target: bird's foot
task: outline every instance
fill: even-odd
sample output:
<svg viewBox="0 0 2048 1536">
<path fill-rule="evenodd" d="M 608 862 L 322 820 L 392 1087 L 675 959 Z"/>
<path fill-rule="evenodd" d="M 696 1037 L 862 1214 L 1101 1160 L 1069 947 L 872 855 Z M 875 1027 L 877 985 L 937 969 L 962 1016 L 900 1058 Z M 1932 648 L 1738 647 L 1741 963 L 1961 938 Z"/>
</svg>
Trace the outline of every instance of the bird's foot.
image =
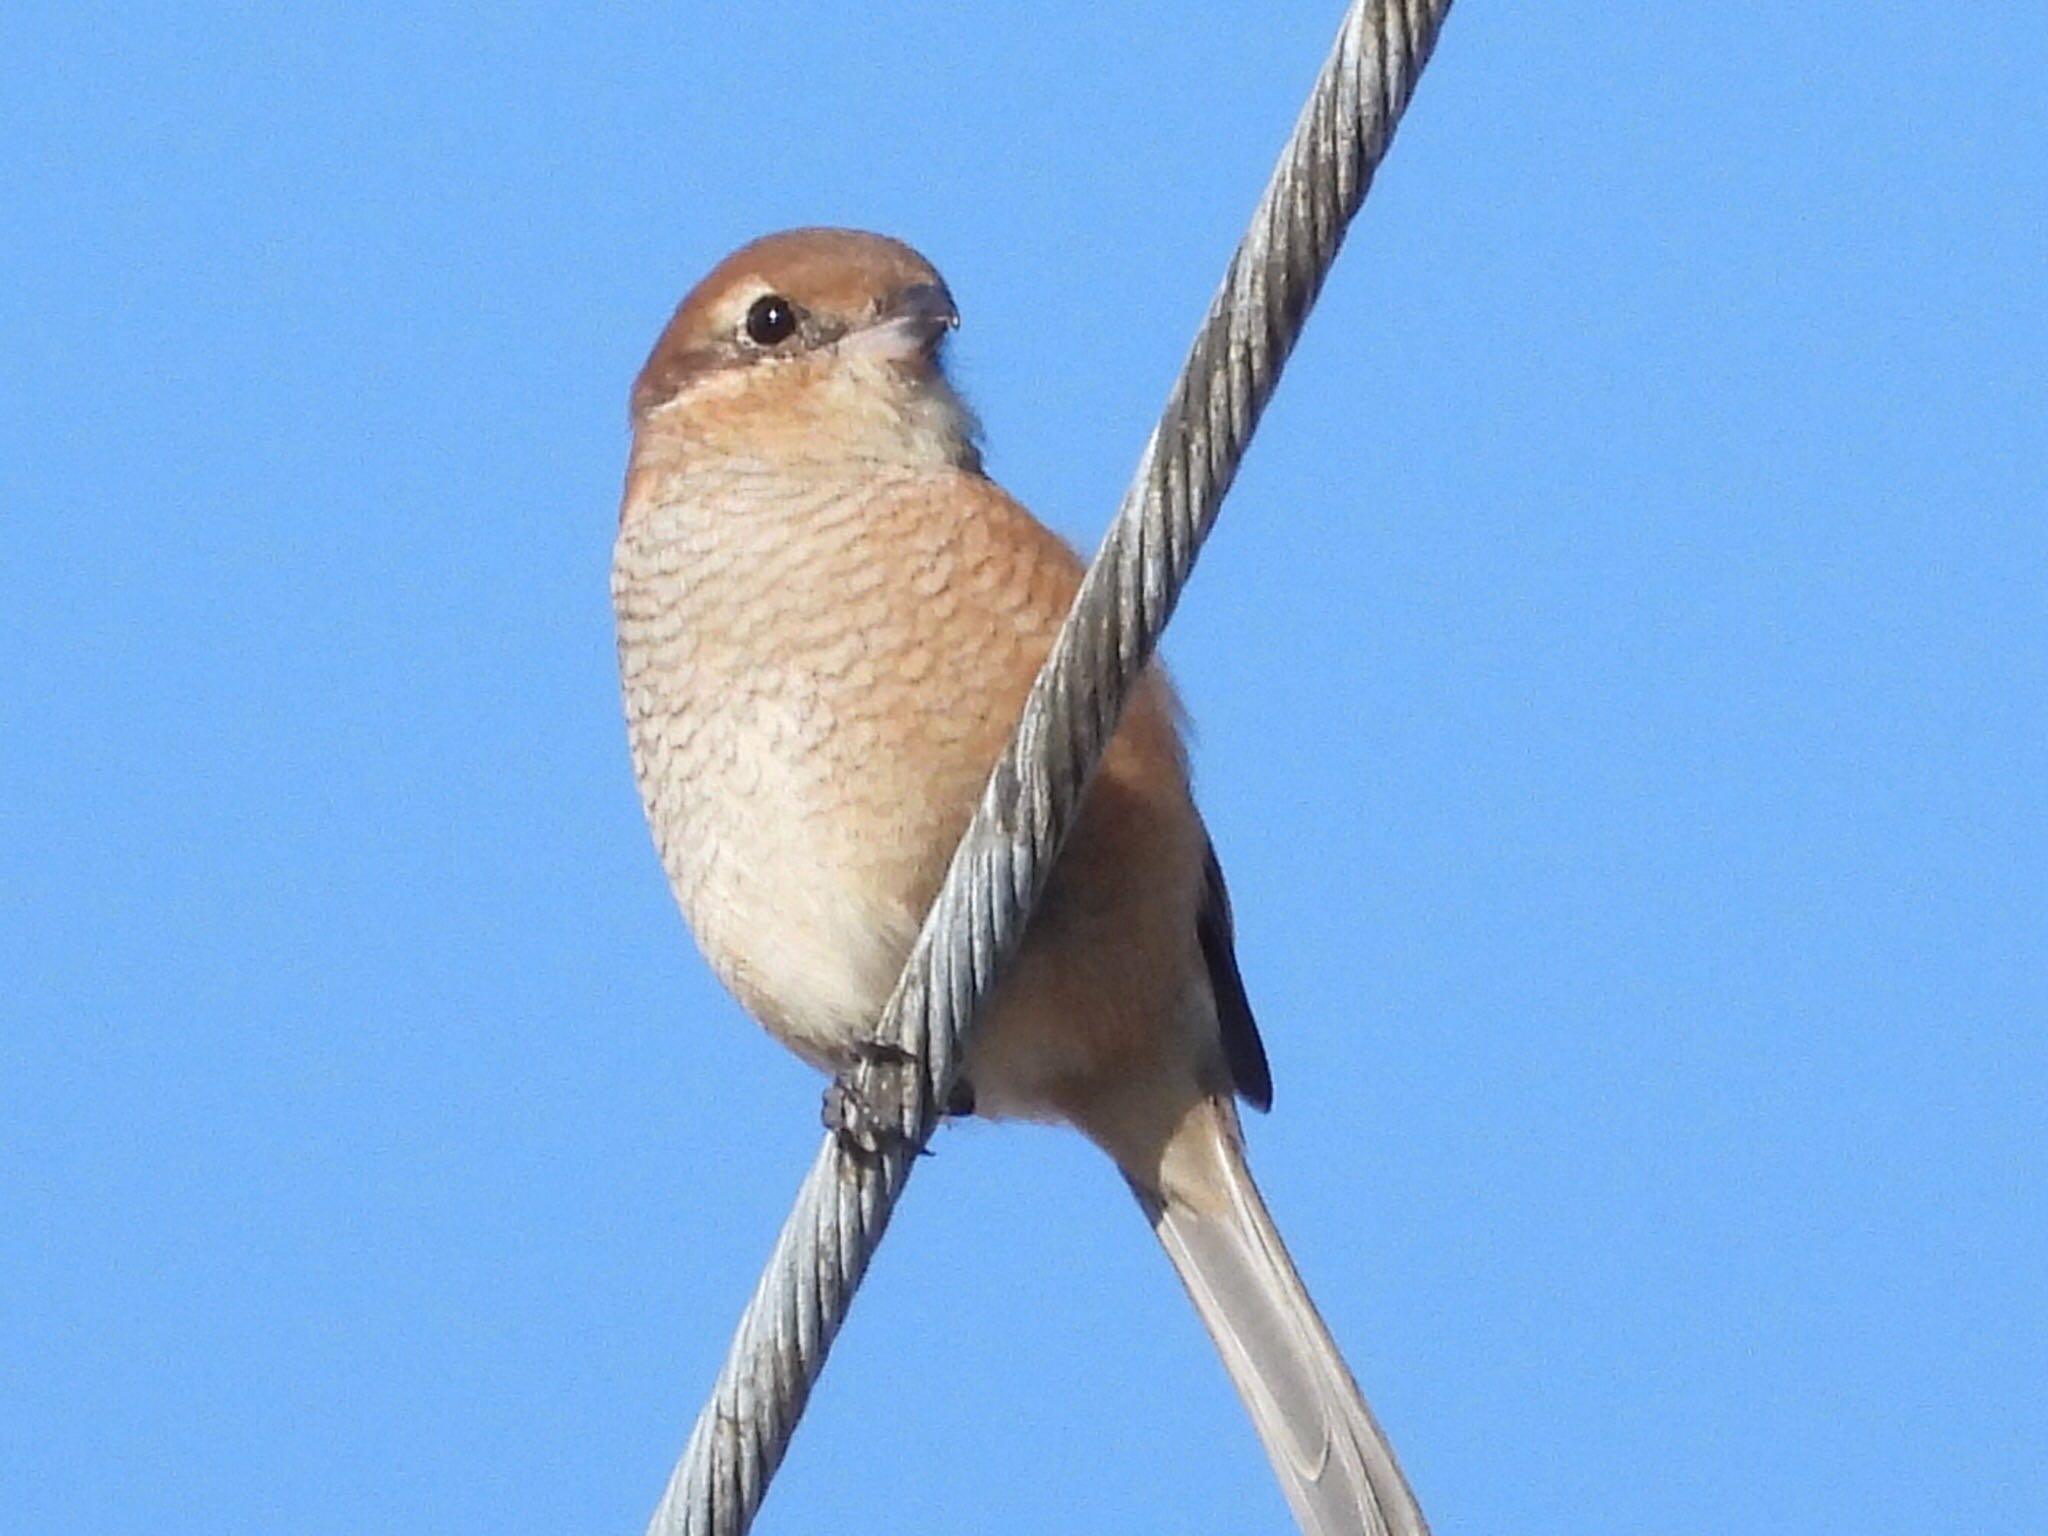
<svg viewBox="0 0 2048 1536">
<path fill-rule="evenodd" d="M 866 1039 L 855 1044 L 853 1064 L 827 1088 L 822 1108 L 823 1123 L 847 1151 L 870 1159 L 902 1147 L 911 1140 L 904 1108 L 910 1098 L 908 1077 L 920 1069 L 916 1058 L 893 1043 Z"/>
<path fill-rule="evenodd" d="M 973 1086 L 964 1076 L 957 1076 L 949 1091 L 944 1113 L 949 1118 L 969 1118 L 975 1113 L 976 1098 Z"/>
<path fill-rule="evenodd" d="M 847 1150 L 872 1158 L 910 1141 L 906 1108 L 911 1097 L 911 1075 L 922 1069 L 918 1059 L 893 1043 L 870 1040 L 855 1045 L 853 1064 L 833 1081 L 825 1093 L 821 1117 L 826 1129 L 835 1135 Z M 950 1119 L 971 1116 L 975 1110 L 975 1093 L 969 1080 L 958 1076 L 948 1091 L 942 1113 Z"/>
</svg>

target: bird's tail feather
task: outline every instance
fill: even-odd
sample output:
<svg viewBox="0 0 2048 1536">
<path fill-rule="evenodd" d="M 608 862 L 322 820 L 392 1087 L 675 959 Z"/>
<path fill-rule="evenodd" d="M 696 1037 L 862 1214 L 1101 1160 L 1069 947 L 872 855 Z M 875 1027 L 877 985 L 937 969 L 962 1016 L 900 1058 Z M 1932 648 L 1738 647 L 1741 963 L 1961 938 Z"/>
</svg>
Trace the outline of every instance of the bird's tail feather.
<svg viewBox="0 0 2048 1536">
<path fill-rule="evenodd" d="M 1297 1273 L 1247 1168 L 1233 1108 L 1211 1100 L 1200 1106 L 1175 1136 L 1168 1172 L 1177 1164 L 1192 1180 L 1170 1179 L 1164 1196 L 1133 1185 L 1240 1393 L 1299 1525 L 1310 1536 L 1427 1536 L 1427 1525 L 1390 1448 Z"/>
</svg>

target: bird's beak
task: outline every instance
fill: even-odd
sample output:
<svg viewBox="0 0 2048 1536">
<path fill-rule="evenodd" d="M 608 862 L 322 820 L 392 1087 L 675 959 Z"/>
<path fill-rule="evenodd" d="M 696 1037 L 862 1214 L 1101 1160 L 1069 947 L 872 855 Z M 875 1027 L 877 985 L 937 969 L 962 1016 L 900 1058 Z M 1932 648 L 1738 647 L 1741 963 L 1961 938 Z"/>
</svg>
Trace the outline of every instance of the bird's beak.
<svg viewBox="0 0 2048 1536">
<path fill-rule="evenodd" d="M 920 334 L 927 345 L 935 344 L 959 324 L 959 314 L 948 290 L 939 283 L 919 283 L 904 288 L 884 305 L 881 318 L 886 322 L 895 323 Z"/>
<path fill-rule="evenodd" d="M 921 354 L 928 359 L 934 356 L 945 336 L 959 324 L 959 314 L 947 289 L 940 283 L 916 283 L 895 292 L 878 307 L 873 321 L 848 335 L 843 345 L 865 354 L 906 362 Z"/>
</svg>

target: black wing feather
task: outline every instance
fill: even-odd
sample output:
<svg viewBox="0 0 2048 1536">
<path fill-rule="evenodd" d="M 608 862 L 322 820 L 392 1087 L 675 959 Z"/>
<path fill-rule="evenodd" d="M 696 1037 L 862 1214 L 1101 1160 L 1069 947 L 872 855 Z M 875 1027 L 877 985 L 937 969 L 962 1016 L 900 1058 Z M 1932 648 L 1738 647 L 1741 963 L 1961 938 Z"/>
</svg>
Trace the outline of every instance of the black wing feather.
<svg viewBox="0 0 2048 1536">
<path fill-rule="evenodd" d="M 1254 1108 L 1266 1112 L 1272 1103 L 1272 1084 L 1269 1063 L 1234 954 L 1234 935 L 1228 892 L 1212 845 L 1206 851 L 1204 900 L 1197 917 L 1197 932 L 1216 1003 L 1223 1049 L 1235 1091 Z"/>
</svg>

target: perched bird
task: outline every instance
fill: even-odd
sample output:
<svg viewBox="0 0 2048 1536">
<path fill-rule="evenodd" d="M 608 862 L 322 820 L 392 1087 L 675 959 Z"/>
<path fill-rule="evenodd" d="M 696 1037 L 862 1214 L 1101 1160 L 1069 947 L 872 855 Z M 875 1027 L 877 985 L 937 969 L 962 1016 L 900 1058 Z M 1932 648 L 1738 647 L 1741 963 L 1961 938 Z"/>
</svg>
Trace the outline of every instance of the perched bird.
<svg viewBox="0 0 2048 1536">
<path fill-rule="evenodd" d="M 941 347 L 959 316 L 935 268 L 899 241 L 849 230 L 803 229 L 765 237 L 729 256 L 688 295 L 657 342 L 631 393 L 633 437 L 612 578 L 632 760 L 650 826 L 675 895 L 712 969 L 748 1010 L 790 1049 L 830 1073 L 848 1069 L 872 1033 L 954 849 L 1080 581 L 1075 553 L 984 474 L 973 419 L 942 370 Z M 1235 960 L 1225 884 L 1191 794 L 1172 693 L 1156 667 L 1144 680 L 1106 754 L 1039 908 L 966 1056 L 963 1074 L 976 1114 L 1070 1122 L 1115 1159 L 1181 1276 L 1247 1406 L 1299 1523 L 1318 1535 L 1425 1529 L 1389 1448 L 1294 1268 L 1247 1169 L 1234 1098 L 1269 1106 L 1269 1069 Z"/>
</svg>

